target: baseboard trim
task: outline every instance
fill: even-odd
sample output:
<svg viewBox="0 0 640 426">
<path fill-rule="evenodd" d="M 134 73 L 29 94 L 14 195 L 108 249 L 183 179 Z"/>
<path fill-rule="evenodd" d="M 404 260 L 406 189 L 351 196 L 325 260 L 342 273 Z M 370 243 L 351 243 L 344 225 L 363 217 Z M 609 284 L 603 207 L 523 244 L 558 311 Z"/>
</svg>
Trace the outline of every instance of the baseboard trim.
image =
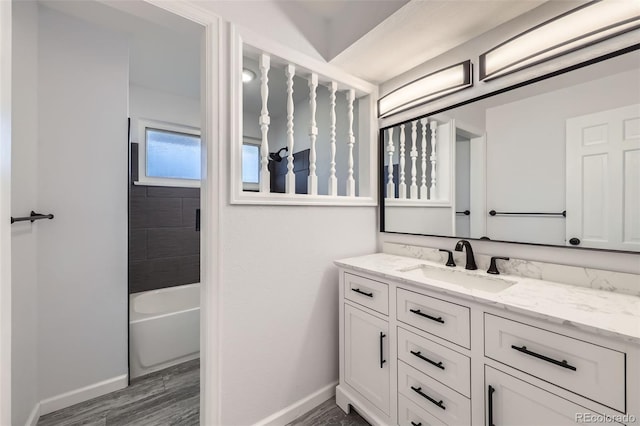
<svg viewBox="0 0 640 426">
<path fill-rule="evenodd" d="M 55 396 L 41 401 L 39 405 L 39 415 L 42 416 L 93 398 L 107 394 L 124 388 L 128 386 L 127 373 L 113 378 Z"/>
<path fill-rule="evenodd" d="M 338 383 L 337 381 L 317 391 L 264 419 L 254 424 L 253 426 L 284 426 L 302 415 L 316 407 L 328 399 L 335 395 L 335 389 Z"/>
<path fill-rule="evenodd" d="M 40 403 L 36 403 L 27 420 L 25 424 L 25 426 L 36 426 L 40 416 Z"/>
</svg>

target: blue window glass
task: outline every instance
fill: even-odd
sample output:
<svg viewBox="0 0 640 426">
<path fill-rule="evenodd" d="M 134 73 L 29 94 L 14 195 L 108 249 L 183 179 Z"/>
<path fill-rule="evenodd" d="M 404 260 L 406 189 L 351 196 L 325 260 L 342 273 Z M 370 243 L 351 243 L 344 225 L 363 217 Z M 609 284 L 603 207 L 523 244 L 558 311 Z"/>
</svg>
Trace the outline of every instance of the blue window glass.
<svg viewBox="0 0 640 426">
<path fill-rule="evenodd" d="M 243 144 L 242 159 L 242 178 L 244 183 L 259 183 L 260 157 L 259 147 L 255 145 Z"/>
<path fill-rule="evenodd" d="M 186 179 L 201 179 L 201 142 L 199 136 L 182 133 L 159 130 L 158 129 L 146 128 L 147 172 L 147 176 L 152 177 Z"/>
</svg>

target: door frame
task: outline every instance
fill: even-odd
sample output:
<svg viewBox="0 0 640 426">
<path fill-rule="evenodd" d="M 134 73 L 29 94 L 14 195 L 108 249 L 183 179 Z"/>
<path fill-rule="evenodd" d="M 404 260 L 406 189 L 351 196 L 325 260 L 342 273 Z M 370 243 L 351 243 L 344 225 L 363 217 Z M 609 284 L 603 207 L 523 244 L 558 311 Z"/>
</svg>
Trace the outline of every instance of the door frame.
<svg viewBox="0 0 640 426">
<path fill-rule="evenodd" d="M 203 26 L 204 32 L 202 71 L 202 148 L 203 176 L 201 184 L 201 206 L 202 212 L 201 233 L 201 348 L 200 423 L 204 425 L 220 425 L 219 394 L 219 311 L 219 288 L 220 278 L 219 257 L 221 250 L 219 206 L 221 202 L 220 183 L 221 179 L 219 163 L 223 127 L 222 120 L 224 89 L 222 79 L 227 77 L 220 59 L 224 51 L 222 44 L 226 39 L 222 20 L 216 15 L 195 4 L 187 2 L 155 0 L 141 0 L 134 8 L 144 6 L 148 3 Z M 11 67 L 12 1 L 0 1 L 0 424 L 11 424 L 11 227 L 10 223 L 11 209 Z"/>
<path fill-rule="evenodd" d="M 11 226 L 10 222 L 11 210 L 11 69 L 12 2 L 8 1 L 0 1 L 0 424 L 11 424 L 11 258 Z"/>
</svg>

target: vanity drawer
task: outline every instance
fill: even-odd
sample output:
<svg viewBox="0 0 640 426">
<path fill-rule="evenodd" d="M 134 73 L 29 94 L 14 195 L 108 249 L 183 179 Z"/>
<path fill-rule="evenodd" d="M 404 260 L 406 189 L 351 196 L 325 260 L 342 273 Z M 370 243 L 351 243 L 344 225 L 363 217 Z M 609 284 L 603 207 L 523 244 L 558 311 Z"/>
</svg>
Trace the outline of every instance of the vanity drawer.
<svg viewBox="0 0 640 426">
<path fill-rule="evenodd" d="M 344 273 L 344 296 L 345 298 L 383 314 L 388 315 L 388 285 L 384 283 L 372 280 L 348 273 Z"/>
<path fill-rule="evenodd" d="M 398 327 L 398 358 L 415 368 L 468 397 L 470 397 L 470 358 L 434 342 Z"/>
<path fill-rule="evenodd" d="M 466 348 L 470 348 L 470 317 L 469 308 L 442 300 L 397 288 L 397 320 L 408 324 L 452 342 Z"/>
<path fill-rule="evenodd" d="M 453 424 L 446 423 L 432 415 L 407 398 L 401 395 L 398 395 L 398 425 L 401 426 L 457 426 Z"/>
<path fill-rule="evenodd" d="M 485 355 L 495 360 L 619 411 L 625 413 L 625 354 L 614 350 L 545 330 L 485 313 Z"/>
<path fill-rule="evenodd" d="M 399 360 L 398 365 L 398 390 L 399 394 L 405 397 L 430 414 L 446 424 L 457 425 L 470 425 L 470 411 L 471 407 L 469 399 L 451 389 L 432 378 L 422 373 L 403 362 Z"/>
</svg>

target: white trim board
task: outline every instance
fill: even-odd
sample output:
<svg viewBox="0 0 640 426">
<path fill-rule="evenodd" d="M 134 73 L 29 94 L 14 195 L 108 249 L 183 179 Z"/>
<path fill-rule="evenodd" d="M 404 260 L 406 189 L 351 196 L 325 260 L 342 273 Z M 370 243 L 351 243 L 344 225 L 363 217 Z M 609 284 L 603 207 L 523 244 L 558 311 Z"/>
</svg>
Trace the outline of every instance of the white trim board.
<svg viewBox="0 0 640 426">
<path fill-rule="evenodd" d="M 40 416 L 40 403 L 36 403 L 29 416 L 25 424 L 25 426 L 37 426 Z"/>
<path fill-rule="evenodd" d="M 45 415 L 70 406 L 125 388 L 128 386 L 128 375 L 124 374 L 104 381 L 89 385 L 85 387 L 74 390 L 43 400 L 39 404 L 39 415 Z"/>
<path fill-rule="evenodd" d="M 259 421 L 252 426 L 283 426 L 291 422 L 302 415 L 313 409 L 335 395 L 335 390 L 338 383 L 337 381 L 326 386 L 302 399 L 299 400 L 266 418 Z"/>
</svg>

